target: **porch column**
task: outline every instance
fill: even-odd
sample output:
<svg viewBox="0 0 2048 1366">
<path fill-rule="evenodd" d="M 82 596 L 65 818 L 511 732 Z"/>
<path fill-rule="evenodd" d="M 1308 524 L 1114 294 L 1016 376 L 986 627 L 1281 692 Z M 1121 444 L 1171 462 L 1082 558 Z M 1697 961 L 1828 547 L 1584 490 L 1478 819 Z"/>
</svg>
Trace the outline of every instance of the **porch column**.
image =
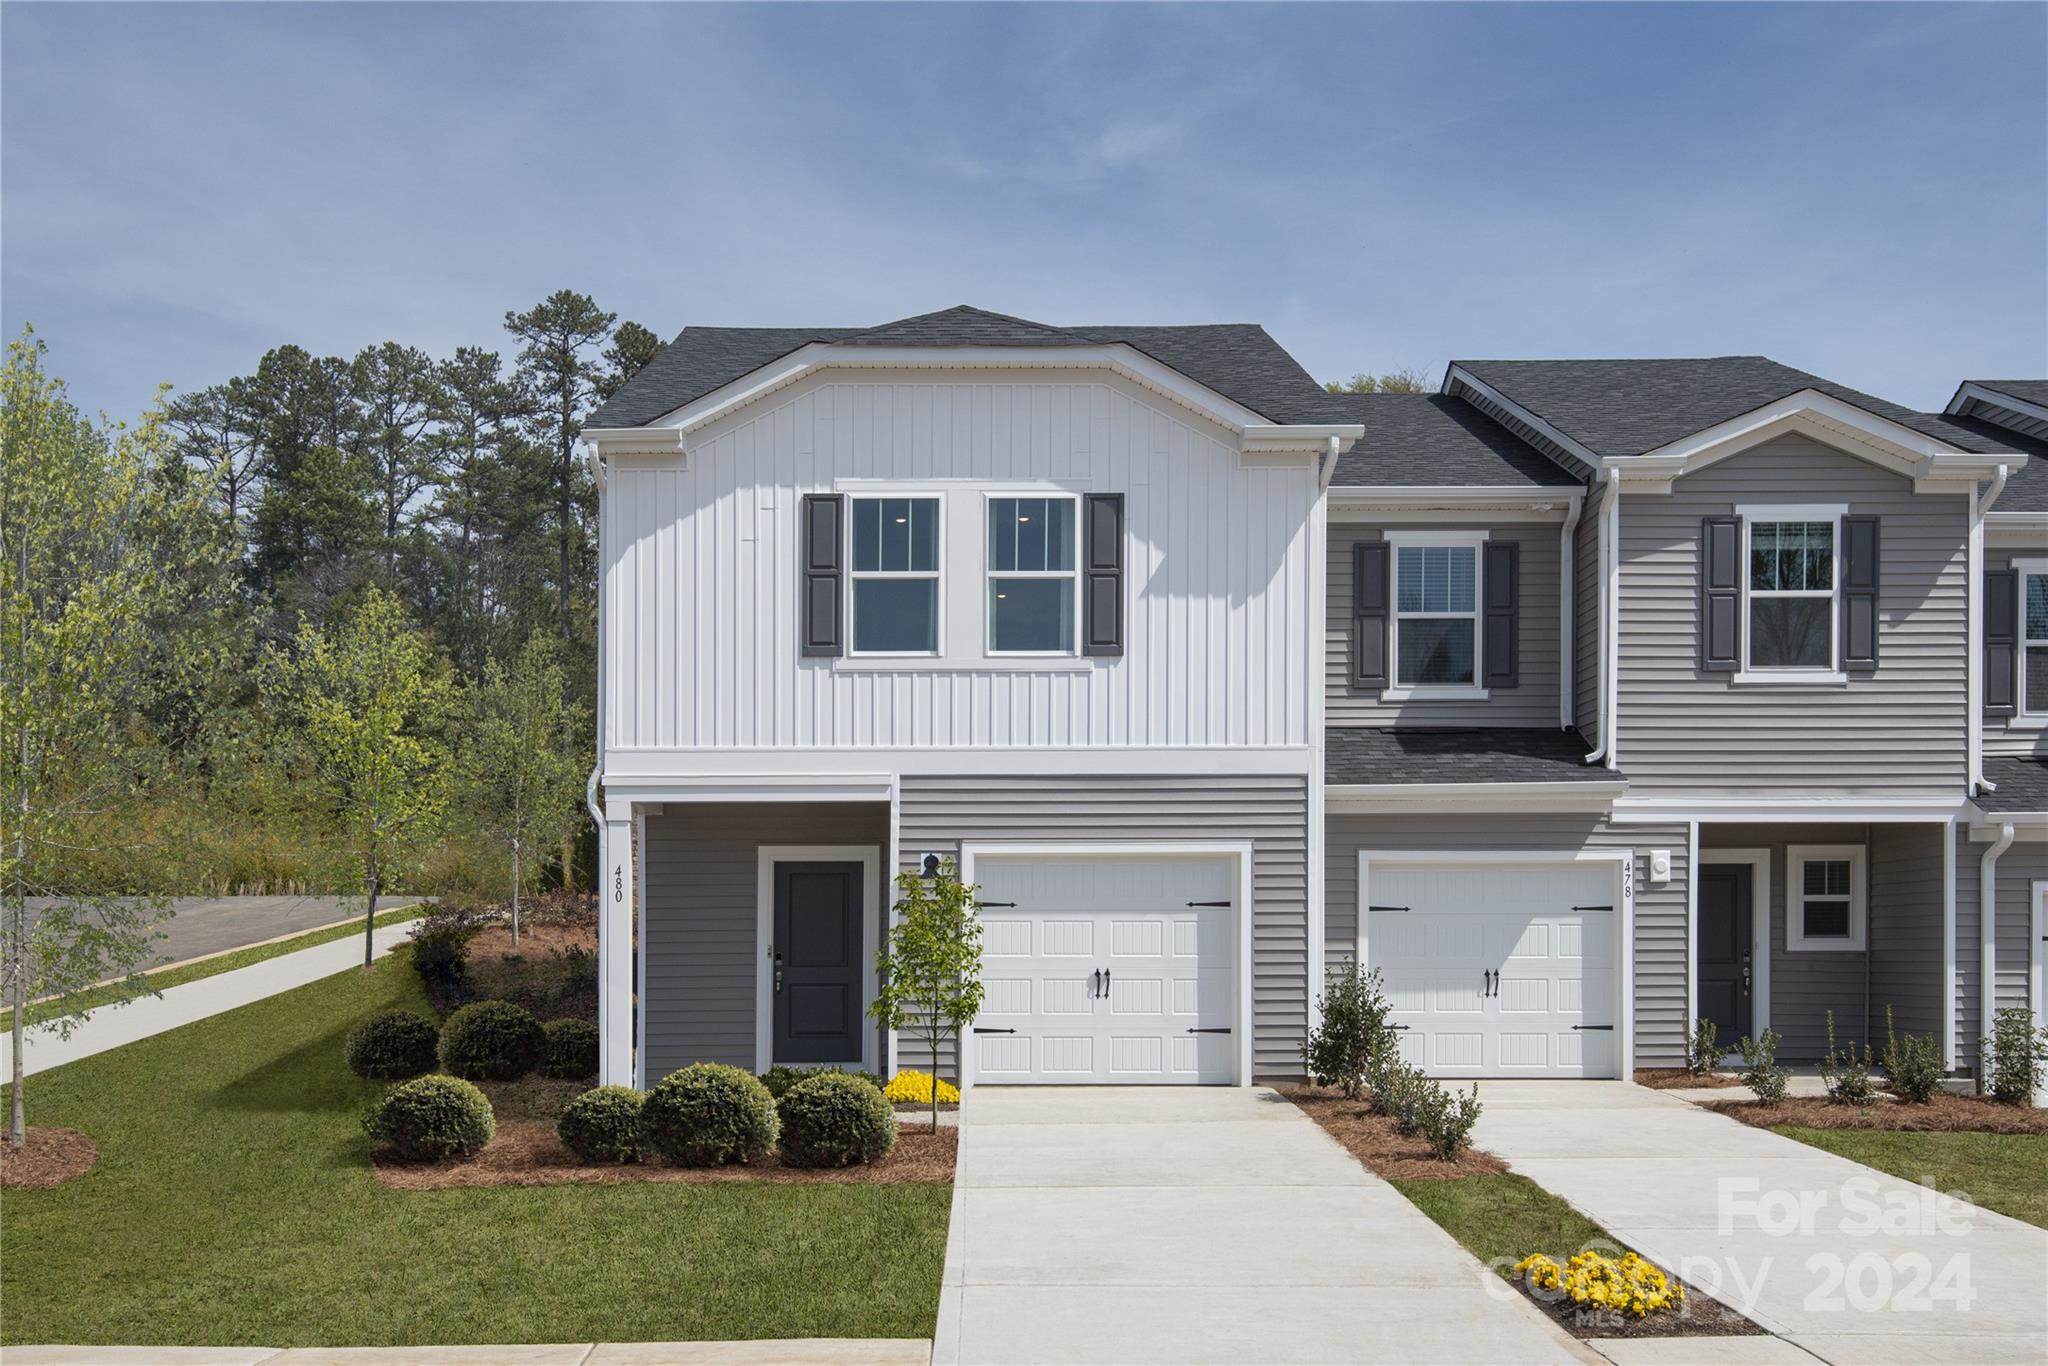
<svg viewBox="0 0 2048 1366">
<path fill-rule="evenodd" d="M 600 1084 L 633 1086 L 633 917 L 635 876 L 630 803 L 620 803 L 607 810 L 599 902 L 598 960 L 599 972 Z"/>
</svg>

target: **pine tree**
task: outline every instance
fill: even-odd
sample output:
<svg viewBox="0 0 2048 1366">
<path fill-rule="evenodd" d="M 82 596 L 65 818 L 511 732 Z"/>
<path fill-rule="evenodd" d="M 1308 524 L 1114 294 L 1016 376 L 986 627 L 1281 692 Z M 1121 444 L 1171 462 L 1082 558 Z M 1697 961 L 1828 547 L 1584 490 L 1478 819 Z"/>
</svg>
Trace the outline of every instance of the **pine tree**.
<svg viewBox="0 0 2048 1366">
<path fill-rule="evenodd" d="M 507 312 L 504 325 L 522 344 L 516 373 L 528 400 L 531 426 L 537 439 L 545 443 L 552 456 L 558 635 L 566 642 L 574 640 L 573 587 L 584 580 L 581 561 L 588 541 L 584 525 L 594 511 L 588 480 L 577 457 L 576 440 L 584 412 L 594 397 L 601 369 L 594 349 L 607 339 L 617 315 L 599 309 L 589 296 L 561 289 L 527 312 Z"/>
</svg>

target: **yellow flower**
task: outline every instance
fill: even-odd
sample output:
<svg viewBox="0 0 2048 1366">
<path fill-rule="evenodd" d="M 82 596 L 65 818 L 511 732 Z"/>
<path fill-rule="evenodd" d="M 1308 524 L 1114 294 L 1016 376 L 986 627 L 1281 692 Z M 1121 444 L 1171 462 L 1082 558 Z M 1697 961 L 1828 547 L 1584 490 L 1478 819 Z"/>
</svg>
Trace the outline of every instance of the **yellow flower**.
<svg viewBox="0 0 2048 1366">
<path fill-rule="evenodd" d="M 956 1087 L 925 1072 L 906 1069 L 897 1073 L 890 1081 L 884 1091 L 885 1097 L 893 1103 L 913 1102 L 930 1104 L 934 1085 L 936 1083 L 938 1102 L 943 1103 L 957 1103 L 960 1098 Z"/>
</svg>

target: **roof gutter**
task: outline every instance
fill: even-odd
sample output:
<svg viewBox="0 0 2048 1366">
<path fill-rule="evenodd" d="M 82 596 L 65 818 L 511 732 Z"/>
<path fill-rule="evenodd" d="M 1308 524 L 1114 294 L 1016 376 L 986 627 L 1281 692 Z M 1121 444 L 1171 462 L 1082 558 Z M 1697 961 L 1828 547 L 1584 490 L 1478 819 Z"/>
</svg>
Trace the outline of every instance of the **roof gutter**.
<svg viewBox="0 0 2048 1366">
<path fill-rule="evenodd" d="M 1583 507 L 1582 497 L 1575 496 L 1570 503 L 1560 531 L 1560 573 L 1559 726 L 1561 730 L 1571 729 L 1574 717 L 1574 650 L 1565 643 L 1572 641 L 1575 609 L 1575 535 Z"/>
<path fill-rule="evenodd" d="M 1966 756 L 1968 792 L 1973 796 L 1997 789 L 1983 774 L 1982 663 L 1982 605 L 1986 514 L 2004 490 L 2011 469 L 2002 463 L 1994 471 L 1989 487 L 1979 496 L 1972 496 L 1967 537 L 1966 666 Z"/>
</svg>

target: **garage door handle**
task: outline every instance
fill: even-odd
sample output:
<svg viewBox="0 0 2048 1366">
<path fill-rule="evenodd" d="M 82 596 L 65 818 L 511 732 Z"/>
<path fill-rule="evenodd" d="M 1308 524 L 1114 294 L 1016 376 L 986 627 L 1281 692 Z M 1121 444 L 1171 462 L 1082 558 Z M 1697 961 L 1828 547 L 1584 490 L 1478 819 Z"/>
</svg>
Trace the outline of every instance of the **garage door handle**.
<svg viewBox="0 0 2048 1366">
<path fill-rule="evenodd" d="M 1571 1027 L 1577 1031 L 1594 1031 L 1611 1032 L 1615 1029 L 1612 1024 L 1600 1025 L 1586 1025 L 1582 1024 Z"/>
<path fill-rule="evenodd" d="M 1191 1027 L 1185 1031 L 1189 1034 L 1230 1034 L 1233 1030 L 1229 1027 L 1207 1027 L 1203 1028 Z"/>
<path fill-rule="evenodd" d="M 1185 903 L 1188 908 L 1230 908 L 1234 903 L 1230 900 L 1208 901 L 1191 901 Z"/>
<path fill-rule="evenodd" d="M 974 1027 L 972 1032 L 978 1035 L 985 1034 L 1014 1034 L 1018 1032 L 1013 1028 L 1000 1028 Z"/>
</svg>

